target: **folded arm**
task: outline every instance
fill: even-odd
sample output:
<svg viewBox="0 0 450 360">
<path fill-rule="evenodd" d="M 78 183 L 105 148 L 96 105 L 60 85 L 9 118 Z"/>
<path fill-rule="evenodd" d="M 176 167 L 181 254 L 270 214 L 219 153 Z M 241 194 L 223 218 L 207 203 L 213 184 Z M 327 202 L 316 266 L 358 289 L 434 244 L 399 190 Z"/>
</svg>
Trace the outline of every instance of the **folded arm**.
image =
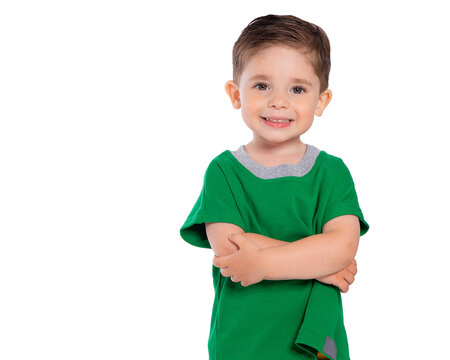
<svg viewBox="0 0 450 360">
<path fill-rule="evenodd" d="M 301 239 L 297 241 L 279 246 L 261 249 L 260 253 L 261 265 L 267 280 L 304 279 L 312 279 L 321 277 L 335 273 L 351 264 L 356 254 L 359 243 L 360 226 L 358 217 L 354 215 L 344 215 L 334 218 L 325 224 L 321 234 L 314 235 Z"/>
<path fill-rule="evenodd" d="M 228 234 L 243 234 L 249 240 L 253 242 L 261 248 L 264 248 L 288 244 L 289 242 L 279 240 L 255 233 L 245 233 L 243 229 L 235 224 L 214 222 L 216 223 L 206 223 L 205 227 L 208 239 L 215 255 L 219 256 L 223 256 L 232 254 L 238 250 L 238 246 L 228 239 Z"/>
<path fill-rule="evenodd" d="M 359 219 L 353 215 L 343 215 L 328 221 L 324 226 L 321 234 L 306 237 L 292 243 L 269 238 L 262 235 L 251 233 L 246 233 L 239 227 L 235 225 L 222 223 L 213 223 L 207 224 L 207 231 L 209 239 L 216 256 L 213 262 L 216 266 L 222 268 L 223 276 L 232 276 L 236 279 L 248 279 L 247 283 L 254 281 L 262 281 L 261 274 L 264 274 L 262 279 L 273 280 L 302 279 L 315 279 L 329 283 L 330 279 L 325 278 L 338 272 L 343 271 L 339 276 L 350 276 L 349 284 L 354 280 L 346 267 L 351 268 L 352 274 L 356 273 L 356 265 L 354 260 L 359 242 Z M 221 254 L 216 251 L 218 242 L 222 244 L 229 250 Z M 223 234 L 218 236 L 218 228 L 223 229 Z M 233 233 L 231 242 L 227 236 Z M 235 226 L 229 229 L 228 225 Z"/>
<path fill-rule="evenodd" d="M 205 226 L 208 239 L 215 255 L 219 257 L 230 255 L 240 249 L 235 243 L 229 240 L 228 235 L 233 234 L 241 234 L 261 248 L 261 265 L 264 269 L 268 280 L 300 279 L 315 279 L 336 273 L 352 263 L 356 254 L 359 242 L 360 227 L 358 218 L 354 215 L 343 215 L 330 220 L 323 226 L 322 233 L 303 238 L 294 242 L 286 242 L 255 233 L 245 233 L 241 227 L 228 223 L 206 223 Z"/>
</svg>

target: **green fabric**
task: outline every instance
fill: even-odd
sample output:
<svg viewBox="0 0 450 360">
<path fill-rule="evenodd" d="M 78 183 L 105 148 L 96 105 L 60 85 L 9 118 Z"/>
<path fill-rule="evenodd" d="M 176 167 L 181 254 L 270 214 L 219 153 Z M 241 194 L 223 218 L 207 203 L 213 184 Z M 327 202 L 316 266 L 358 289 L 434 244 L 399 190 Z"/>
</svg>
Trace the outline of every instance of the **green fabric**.
<svg viewBox="0 0 450 360">
<path fill-rule="evenodd" d="M 288 176 L 271 179 L 262 179 L 256 176 L 237 160 L 230 151 L 226 150 L 212 160 L 206 170 L 202 190 L 187 219 L 180 229 L 180 235 L 188 243 L 198 247 L 211 248 L 205 232 L 205 222 L 223 222 L 236 224 L 246 232 L 257 233 L 280 240 L 292 242 L 321 232 L 325 223 L 338 216 L 352 214 L 360 218 L 361 236 L 370 229 L 360 209 L 354 183 L 347 167 L 341 159 L 331 155 L 322 150 L 317 157 L 312 169 L 302 177 Z M 323 353 L 326 337 L 331 338 L 336 343 L 338 360 L 349 360 L 349 352 L 343 316 L 340 288 L 313 280 L 267 280 L 245 287 L 220 274 L 220 269 L 212 265 L 212 275 L 215 292 L 208 345 L 209 360 L 233 360 L 252 359 L 265 360 L 316 359 L 315 354 L 319 351 Z"/>
</svg>

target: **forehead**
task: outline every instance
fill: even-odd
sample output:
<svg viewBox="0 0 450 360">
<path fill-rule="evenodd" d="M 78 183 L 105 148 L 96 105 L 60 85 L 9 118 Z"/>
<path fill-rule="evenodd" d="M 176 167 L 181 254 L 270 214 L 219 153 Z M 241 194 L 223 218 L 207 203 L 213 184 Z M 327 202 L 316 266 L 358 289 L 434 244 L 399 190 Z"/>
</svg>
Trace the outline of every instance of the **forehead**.
<svg viewBox="0 0 450 360">
<path fill-rule="evenodd" d="M 242 75 L 249 79 L 254 77 L 259 74 L 266 78 L 272 75 L 275 76 L 286 76 L 296 78 L 303 78 L 308 77 L 313 78 L 317 78 L 312 63 L 310 54 L 305 49 L 298 49 L 286 46 L 276 45 L 272 45 L 259 50 L 250 57 L 244 70 Z"/>
</svg>

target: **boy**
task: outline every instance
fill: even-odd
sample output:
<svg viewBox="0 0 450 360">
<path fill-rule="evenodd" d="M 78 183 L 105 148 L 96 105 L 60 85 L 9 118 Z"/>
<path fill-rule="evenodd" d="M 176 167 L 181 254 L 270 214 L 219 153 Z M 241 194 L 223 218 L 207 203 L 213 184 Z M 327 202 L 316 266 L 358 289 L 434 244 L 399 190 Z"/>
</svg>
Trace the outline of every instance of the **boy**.
<svg viewBox="0 0 450 360">
<path fill-rule="evenodd" d="M 356 273 L 355 257 L 360 237 L 370 229 L 362 214 L 351 174 L 341 159 L 302 142 L 300 138 L 311 126 L 315 115 L 320 117 L 331 99 L 328 81 L 330 66 L 330 48 L 328 38 L 320 27 L 292 16 L 268 15 L 254 19 L 242 32 L 233 49 L 233 80 L 226 83 L 225 88 L 234 108 L 241 110 L 244 121 L 253 133 L 253 140 L 235 151 L 226 150 L 213 159 L 205 172 L 203 190 L 180 231 L 181 238 L 194 246 L 212 248 L 215 254 L 212 267 L 215 292 L 208 346 L 210 359 L 227 360 L 350 359 L 344 323 L 340 290 L 346 292 Z"/>
</svg>

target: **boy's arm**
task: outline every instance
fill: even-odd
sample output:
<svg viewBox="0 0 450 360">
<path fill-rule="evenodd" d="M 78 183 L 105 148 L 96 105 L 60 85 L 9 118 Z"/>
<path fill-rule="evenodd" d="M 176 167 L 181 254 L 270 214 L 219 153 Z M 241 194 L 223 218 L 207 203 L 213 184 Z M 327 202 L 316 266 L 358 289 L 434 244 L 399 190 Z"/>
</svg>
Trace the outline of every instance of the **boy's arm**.
<svg viewBox="0 0 450 360">
<path fill-rule="evenodd" d="M 350 285 L 354 282 L 354 278 L 357 272 L 357 264 L 355 259 L 352 259 L 352 262 L 350 264 L 336 272 L 319 277 L 316 277 L 315 280 L 326 284 L 330 284 L 339 287 L 340 291 L 345 293 L 349 291 Z M 278 240 L 258 234 L 254 233 L 245 233 L 244 236 L 248 239 L 257 244 L 261 247 L 264 248 L 283 245 L 289 243 L 289 242 Z"/>
<path fill-rule="evenodd" d="M 263 279 L 272 280 L 301 279 L 313 279 L 318 278 L 335 273 L 349 265 L 353 260 L 356 254 L 359 243 L 360 229 L 359 219 L 354 215 L 344 215 L 335 218 L 327 222 L 324 226 L 321 234 L 313 235 L 291 243 L 287 243 L 283 245 L 261 249 L 260 254 L 261 266 L 265 275 Z"/>
<path fill-rule="evenodd" d="M 254 233 L 247 233 L 243 234 L 247 239 L 253 242 L 262 248 L 265 248 L 277 246 L 288 244 L 290 242 L 275 239 L 260 234 Z"/>
<path fill-rule="evenodd" d="M 218 222 L 213 222 L 211 223 L 205 223 L 205 231 L 207 235 L 208 240 L 213 251 L 216 256 L 226 256 L 232 254 L 238 250 L 238 246 L 231 242 L 228 238 L 228 234 L 239 233 L 244 233 L 243 229 L 235 224 Z"/>
<path fill-rule="evenodd" d="M 228 239 L 228 235 L 239 233 L 244 234 L 247 239 L 253 242 L 261 248 L 283 245 L 289 242 L 274 239 L 266 236 L 254 233 L 245 233 L 242 228 L 234 224 L 228 223 L 215 222 L 213 223 L 205 223 L 205 229 L 208 240 L 215 255 L 220 256 L 224 256 L 229 255 L 238 250 L 238 246 L 236 245 Z"/>
<path fill-rule="evenodd" d="M 230 240 L 239 247 L 239 251 L 227 256 L 217 256 L 212 260 L 215 266 L 222 268 L 221 272 L 225 276 L 234 276 L 235 281 L 241 281 L 244 287 L 262 280 L 313 279 L 319 279 L 336 273 L 351 265 L 356 254 L 360 232 L 359 219 L 353 215 L 343 215 L 328 221 L 324 226 L 321 234 L 306 237 L 294 242 L 284 242 L 284 244 L 263 248 L 253 241 L 249 241 L 247 233 L 242 233 L 231 236 Z M 250 238 L 254 237 L 266 243 L 279 244 L 279 240 L 264 238 L 257 234 L 250 234 Z"/>
</svg>

